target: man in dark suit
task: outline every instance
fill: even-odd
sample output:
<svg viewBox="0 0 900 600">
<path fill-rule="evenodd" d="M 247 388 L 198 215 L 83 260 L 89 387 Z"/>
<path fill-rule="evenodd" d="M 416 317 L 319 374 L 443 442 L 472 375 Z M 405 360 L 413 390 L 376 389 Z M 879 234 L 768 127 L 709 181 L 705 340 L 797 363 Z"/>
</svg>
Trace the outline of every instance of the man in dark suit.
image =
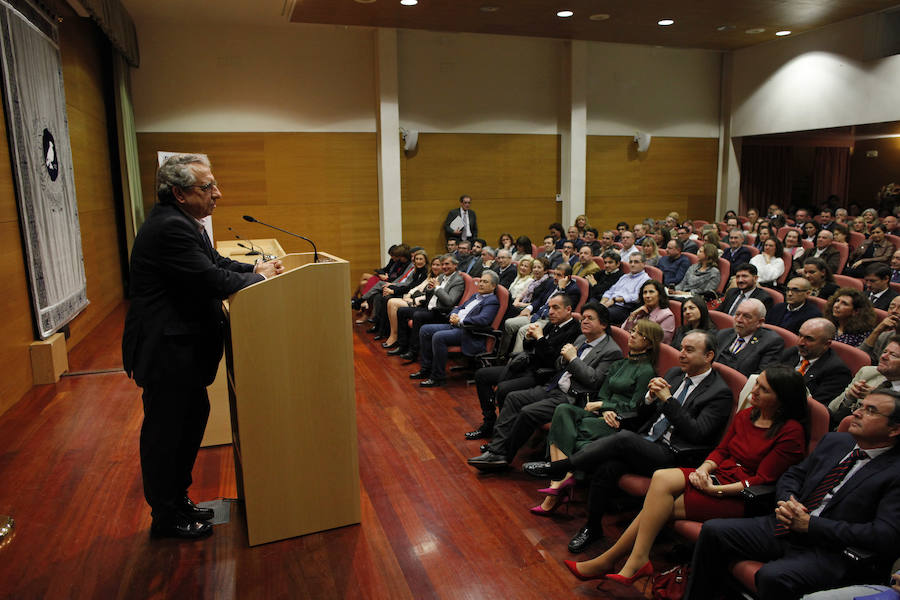
<svg viewBox="0 0 900 600">
<path fill-rule="evenodd" d="M 734 316 L 734 325 L 732 329 L 720 330 L 717 334 L 719 351 L 715 361 L 733 368 L 746 376 L 760 372 L 775 361 L 784 349 L 784 339 L 773 331 L 763 328 L 766 314 L 765 308 L 760 301 L 752 298 L 741 303 Z"/>
<path fill-rule="evenodd" d="M 445 234 L 447 239 L 466 240 L 470 240 L 478 236 L 478 229 L 475 211 L 470 209 L 471 201 L 471 197 L 467 195 L 462 195 L 459 200 L 460 208 L 449 211 L 443 226 Z M 454 221 L 458 218 L 460 219 L 459 224 L 454 228 Z"/>
<path fill-rule="evenodd" d="M 460 241 L 457 245 L 456 256 L 459 261 L 458 266 L 458 270 L 462 273 L 466 273 L 471 275 L 471 271 L 475 268 L 476 263 L 480 262 L 480 253 L 476 257 L 472 252 L 472 244 L 468 241 Z"/>
<path fill-rule="evenodd" d="M 813 304 L 807 301 L 811 287 L 810 281 L 800 277 L 789 280 L 786 290 L 786 302 L 775 305 L 766 313 L 766 323 L 787 329 L 797 334 L 801 326 L 807 320 L 821 316 L 821 311 Z"/>
<path fill-rule="evenodd" d="M 809 457 L 791 468 L 779 479 L 776 490 L 777 506 L 773 514 L 752 518 L 711 520 L 704 524 L 693 555 L 691 574 L 685 599 L 705 600 L 721 593 L 730 562 L 745 559 L 768 561 L 756 574 L 757 595 L 768 600 L 795 599 L 807 593 L 839 586 L 852 576 L 853 564 L 841 554 L 846 546 L 851 546 L 874 552 L 879 568 L 886 571 L 896 556 L 900 538 L 900 459 L 897 442 L 900 431 L 900 394 L 892 390 L 880 388 L 871 392 L 854 412 L 848 432 L 826 434 Z"/>
<path fill-rule="evenodd" d="M 419 371 L 410 375 L 410 379 L 422 379 L 420 387 L 436 387 L 444 384 L 446 377 L 445 371 L 448 347 L 460 345 L 464 354 L 470 357 L 485 351 L 485 338 L 472 335 L 468 328 L 484 328 L 490 326 L 500 307 L 495 291 L 498 280 L 496 273 L 489 271 L 482 275 L 477 285 L 477 291 L 460 306 L 454 308 L 450 313 L 448 323 L 430 324 L 424 325 L 419 332 L 422 357 Z"/>
<path fill-rule="evenodd" d="M 771 308 L 773 303 L 772 297 L 766 292 L 758 287 L 758 272 L 754 265 L 747 263 L 736 266 L 734 273 L 736 287 L 728 290 L 718 310 L 733 316 L 741 303 L 746 299 L 753 298 L 761 301 L 767 310 Z"/>
<path fill-rule="evenodd" d="M 537 323 L 543 326 L 548 317 L 550 306 L 550 300 L 557 295 L 564 294 L 570 298 L 573 307 L 577 306 L 581 298 L 581 292 L 576 282 L 572 277 L 572 268 L 566 263 L 560 263 L 551 273 L 554 283 L 553 287 L 547 288 L 540 296 L 535 292 L 534 300 L 531 305 L 525 307 L 517 317 L 507 319 L 504 325 L 504 335 L 500 346 L 506 346 L 514 339 L 512 352 L 522 352 L 528 324 Z"/>
<path fill-rule="evenodd" d="M 602 254 L 602 258 L 604 265 L 604 269 L 596 273 L 588 279 L 589 283 L 593 280 L 590 290 L 590 298 L 600 301 L 605 293 L 614 285 L 623 274 L 621 267 L 620 255 L 614 250 L 607 250 Z"/>
<path fill-rule="evenodd" d="M 650 476 L 656 469 L 677 466 L 686 460 L 696 467 L 697 455 L 706 452 L 717 444 L 728 422 L 734 403 L 730 388 L 712 367 L 716 351 L 715 337 L 704 331 L 693 331 L 684 336 L 680 356 L 681 367 L 671 368 L 663 378 L 658 377 L 651 380 L 646 401 L 639 409 L 639 418 L 645 424 L 636 432 L 624 430 L 592 442 L 567 459 L 551 463 L 548 474 L 552 479 L 559 479 L 569 472 L 580 471 L 593 472 L 589 503 L 588 523 L 570 540 L 569 550 L 574 553 L 581 552 L 593 541 L 602 537 L 601 520 L 617 493 L 617 482 L 622 475 L 629 472 Z M 675 448 L 691 450 L 680 457 Z"/>
<path fill-rule="evenodd" d="M 850 370 L 840 357 L 830 348 L 835 332 L 835 326 L 828 320 L 820 317 L 807 320 L 799 329 L 797 346 L 788 348 L 782 353 L 779 362 L 792 366 L 803 375 L 807 389 L 812 397 L 826 406 L 843 391 L 853 378 Z"/>
<path fill-rule="evenodd" d="M 681 251 L 693 254 L 696 254 L 699 247 L 697 242 L 691 239 L 691 230 L 686 226 L 680 226 L 677 230 L 677 240 L 682 243 Z"/>
<path fill-rule="evenodd" d="M 882 310 L 888 310 L 891 302 L 899 294 L 890 287 L 891 272 L 891 268 L 881 262 L 869 265 L 866 269 L 864 279 L 864 284 L 868 297 L 874 308 Z"/>
<path fill-rule="evenodd" d="M 506 249 L 501 249 L 497 251 L 497 259 L 492 266 L 491 269 L 497 273 L 499 277 L 499 285 L 508 289 L 517 276 L 517 268 L 513 263 L 510 251 Z"/>
<path fill-rule="evenodd" d="M 833 275 L 839 273 L 838 268 L 840 265 L 840 254 L 837 248 L 833 246 L 834 237 L 832 232 L 827 230 L 822 230 L 816 237 L 816 248 L 811 252 L 805 255 L 808 258 L 814 257 L 822 259 L 826 264 Z"/>
<path fill-rule="evenodd" d="M 152 510 L 152 535 L 194 539 L 211 534 L 212 510 L 197 508 L 187 495 L 192 469 L 205 429 L 210 406 L 205 388 L 213 382 L 224 349 L 224 320 L 220 302 L 240 289 L 282 272 L 280 260 L 252 265 L 223 258 L 213 248 L 200 219 L 212 214 L 221 195 L 211 171 L 209 161 L 201 155 L 176 155 L 166 160 L 156 173 L 158 202 L 137 234 L 131 257 L 130 307 L 126 319 L 122 343 L 124 371 L 143 389 L 144 418 L 140 439 L 140 456 L 145 497 Z"/>
<path fill-rule="evenodd" d="M 894 251 L 894 253 L 890 262 L 891 274 L 891 283 L 900 283 L 900 250 Z"/>
<path fill-rule="evenodd" d="M 533 327 L 528 327 L 523 342 L 523 352 L 516 355 L 505 365 L 486 367 L 477 370 L 475 374 L 476 387 L 483 418 L 482 424 L 475 430 L 466 432 L 465 437 L 469 440 L 481 439 L 491 437 L 497 419 L 496 408 L 504 405 L 506 396 L 513 391 L 530 388 L 538 382 L 537 374 L 540 370 L 553 368 L 563 346 L 574 342 L 580 331 L 578 321 L 572 318 L 573 299 L 564 292 L 549 299 L 548 321 L 539 331 Z"/>
<path fill-rule="evenodd" d="M 737 229 L 730 230 L 728 238 L 729 248 L 723 251 L 722 258 L 730 262 L 732 270 L 737 266 L 742 264 L 749 263 L 751 256 L 749 248 L 744 245 L 744 233 Z"/>
<path fill-rule="evenodd" d="M 548 259 L 551 268 L 555 268 L 563 259 L 562 252 L 556 248 L 553 236 L 547 235 L 543 241 L 543 250 L 539 253 L 537 258 L 544 257 Z"/>
<path fill-rule="evenodd" d="M 468 463 L 483 471 L 491 471 L 506 468 L 537 427 L 551 421 L 556 406 L 563 403 L 584 404 L 584 392 L 597 392 L 604 381 L 608 368 L 613 362 L 622 358 L 621 350 L 611 335 L 606 334 L 609 323 L 608 309 L 599 303 L 591 302 L 583 307 L 580 336 L 573 343 L 563 346 L 556 364 L 557 372 L 549 384 L 513 392 L 508 395 L 499 416 L 492 440 L 482 455 L 468 459 Z M 540 332 L 539 328 L 533 325 L 535 333 Z"/>
</svg>

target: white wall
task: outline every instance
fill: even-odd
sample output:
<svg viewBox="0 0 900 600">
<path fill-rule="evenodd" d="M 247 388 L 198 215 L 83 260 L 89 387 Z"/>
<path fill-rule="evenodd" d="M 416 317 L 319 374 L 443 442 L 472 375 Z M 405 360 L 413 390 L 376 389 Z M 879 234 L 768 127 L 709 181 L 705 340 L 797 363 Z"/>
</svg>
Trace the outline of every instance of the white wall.
<svg viewBox="0 0 900 600">
<path fill-rule="evenodd" d="M 374 61 L 373 30 L 367 29 L 295 24 L 281 27 L 219 25 L 206 27 L 199 23 L 181 24 L 144 22 L 139 30 L 142 64 L 132 75 L 136 127 L 138 132 L 299 131 L 375 132 Z"/>
<path fill-rule="evenodd" d="M 732 137 L 805 130 L 895 120 L 900 119 L 900 55 L 873 61 L 863 61 L 863 54 L 867 39 L 873 33 L 867 26 L 875 17 L 869 16 L 850 20 L 797 36 L 793 36 L 738 51 L 734 55 L 732 121 Z"/>
<path fill-rule="evenodd" d="M 631 135 L 638 130 L 645 131 L 655 136 L 699 137 L 719 137 L 720 53 L 707 51 L 675 49 L 623 44 L 589 43 L 588 125 L 588 135 Z"/>
</svg>

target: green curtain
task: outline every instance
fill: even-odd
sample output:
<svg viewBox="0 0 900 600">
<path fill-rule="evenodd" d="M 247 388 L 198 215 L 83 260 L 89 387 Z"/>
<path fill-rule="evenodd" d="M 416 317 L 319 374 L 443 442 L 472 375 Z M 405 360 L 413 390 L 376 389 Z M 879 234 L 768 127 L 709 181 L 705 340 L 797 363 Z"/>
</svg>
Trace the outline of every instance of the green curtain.
<svg viewBox="0 0 900 600">
<path fill-rule="evenodd" d="M 113 71 L 115 94 L 117 131 L 122 184 L 127 246 L 129 257 L 137 231 L 144 220 L 144 208 L 142 195 L 138 151 L 130 83 L 130 67 L 126 59 L 119 52 L 113 51 Z"/>
</svg>

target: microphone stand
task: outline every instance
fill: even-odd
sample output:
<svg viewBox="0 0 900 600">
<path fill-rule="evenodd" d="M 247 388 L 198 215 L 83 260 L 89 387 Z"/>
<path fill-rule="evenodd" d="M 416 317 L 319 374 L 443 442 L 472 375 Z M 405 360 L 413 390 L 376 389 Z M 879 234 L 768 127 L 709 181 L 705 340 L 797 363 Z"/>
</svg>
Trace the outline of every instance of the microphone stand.
<svg viewBox="0 0 900 600">
<path fill-rule="evenodd" d="M 243 215 L 243 219 L 246 221 L 259 224 L 279 231 L 289 235 L 295 237 L 305 240 L 312 245 L 314 253 L 314 262 L 318 263 L 318 258 L 317 249 L 315 243 L 308 238 L 273 225 L 260 221 L 249 215 Z"/>
</svg>

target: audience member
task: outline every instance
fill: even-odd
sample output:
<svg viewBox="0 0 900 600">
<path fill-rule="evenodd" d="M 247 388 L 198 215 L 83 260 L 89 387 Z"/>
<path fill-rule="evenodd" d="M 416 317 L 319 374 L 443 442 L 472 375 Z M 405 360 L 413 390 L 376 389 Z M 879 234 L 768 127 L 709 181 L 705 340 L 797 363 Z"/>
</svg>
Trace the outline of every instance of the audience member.
<svg viewBox="0 0 900 600">
<path fill-rule="evenodd" d="M 603 270 L 587 277 L 588 280 L 591 285 L 590 292 L 590 298 L 600 300 L 610 287 L 618 281 L 622 274 L 620 255 L 614 250 L 607 250 L 602 256 L 604 266 Z"/>
<path fill-rule="evenodd" d="M 462 240 L 457 243 L 457 249 L 455 254 L 459 261 L 458 268 L 459 271 L 468 274 L 479 260 L 471 252 L 472 243 L 466 240 Z"/>
<path fill-rule="evenodd" d="M 887 310 L 894 298 L 898 296 L 897 292 L 890 287 L 891 269 L 886 265 L 882 263 L 872 263 L 865 269 L 864 284 L 868 297 L 874 308 L 881 310 Z"/>
<path fill-rule="evenodd" d="M 519 261 L 525 258 L 532 258 L 533 245 L 530 239 L 526 236 L 519 236 L 515 242 L 515 250 L 512 256 L 513 261 Z"/>
<path fill-rule="evenodd" d="M 761 252 L 755 256 L 751 258 L 750 264 L 754 265 L 757 269 L 759 283 L 771 287 L 776 287 L 778 278 L 784 274 L 786 266 L 783 257 L 783 249 L 780 241 L 773 236 L 765 241 Z"/>
<path fill-rule="evenodd" d="M 785 290 L 786 302 L 780 303 L 767 312 L 766 323 L 786 329 L 794 333 L 798 333 L 803 323 L 810 319 L 822 316 L 818 307 L 807 300 L 811 287 L 808 280 L 798 277 L 789 281 Z"/>
<path fill-rule="evenodd" d="M 852 288 L 839 288 L 828 300 L 823 316 L 831 321 L 836 328 L 835 340 L 854 346 L 859 346 L 871 333 L 875 326 L 877 318 L 870 302 L 863 292 Z"/>
<path fill-rule="evenodd" d="M 533 281 L 532 274 L 532 266 L 533 260 L 530 255 L 519 260 L 517 267 L 517 273 L 516 277 L 510 284 L 508 288 L 511 299 L 517 298 L 528 286 Z"/>
<path fill-rule="evenodd" d="M 663 284 L 668 288 L 674 288 L 684 277 L 691 263 L 688 257 L 682 255 L 684 243 L 680 240 L 672 240 L 668 243 L 665 256 L 660 257 L 656 267 L 662 271 L 663 277 Z"/>
<path fill-rule="evenodd" d="M 640 247 L 647 236 L 647 227 L 642 223 L 638 223 L 634 225 L 633 231 L 635 239 L 635 245 Z"/>
<path fill-rule="evenodd" d="M 599 231 L 591 226 L 584 229 L 584 236 L 583 238 L 584 244 L 582 248 L 586 246 L 590 248 L 593 255 L 599 255 L 602 251 L 602 245 L 598 238 Z"/>
<path fill-rule="evenodd" d="M 890 263 L 891 273 L 891 283 L 900 283 L 900 250 L 898 250 L 893 253 Z"/>
<path fill-rule="evenodd" d="M 706 303 L 703 297 L 697 296 L 693 296 L 681 300 L 681 325 L 676 330 L 670 344 L 672 346 L 680 349 L 683 338 L 691 331 L 696 330 L 708 331 L 714 333 L 716 332 L 716 327 L 711 321 Z"/>
<path fill-rule="evenodd" d="M 554 238 L 555 244 L 557 249 L 561 249 L 562 245 L 565 240 L 565 230 L 561 223 L 555 222 L 548 226 L 549 235 Z"/>
<path fill-rule="evenodd" d="M 867 266 L 874 263 L 888 264 L 895 250 L 894 245 L 886 239 L 884 226 L 877 224 L 870 229 L 870 237 L 855 250 L 848 260 L 848 266 L 845 270 L 845 274 L 855 277 L 862 277 Z"/>
<path fill-rule="evenodd" d="M 728 290 L 718 310 L 733 316 L 739 306 L 745 299 L 754 298 L 761 301 L 765 306 L 767 310 L 772 306 L 773 301 L 771 296 L 766 292 L 758 287 L 757 269 L 754 265 L 745 263 L 737 266 L 734 270 L 734 287 Z"/>
<path fill-rule="evenodd" d="M 833 246 L 834 236 L 833 232 L 829 231 L 822 231 L 817 237 L 815 243 L 815 249 L 808 254 L 809 257 L 821 258 L 825 262 L 832 273 L 836 273 L 840 264 L 840 255 L 838 249 Z"/>
<path fill-rule="evenodd" d="M 755 248 L 761 252 L 763 251 L 765 242 L 774 236 L 768 224 L 761 224 L 758 229 L 755 243 L 753 244 Z"/>
<path fill-rule="evenodd" d="M 819 228 L 816 222 L 812 221 L 805 221 L 802 225 L 798 224 L 802 231 L 802 240 L 811 243 L 815 246 L 817 237 L 819 233 Z"/>
<path fill-rule="evenodd" d="M 498 239 L 497 248 L 498 253 L 500 249 L 506 249 L 510 251 L 510 256 L 515 250 L 515 245 L 513 236 L 509 233 L 501 233 Z"/>
<path fill-rule="evenodd" d="M 657 244 L 653 237 L 649 235 L 646 235 L 640 245 L 642 253 L 645 257 L 645 266 L 658 266 L 658 262 L 661 258 Z"/>
<path fill-rule="evenodd" d="M 759 300 L 751 298 L 741 302 L 734 315 L 734 328 L 720 330 L 717 335 L 719 351 L 715 361 L 732 368 L 747 376 L 758 373 L 774 362 L 784 349 L 784 342 L 780 335 L 763 327 L 766 315 L 766 308 Z"/>
<path fill-rule="evenodd" d="M 895 215 L 891 214 L 886 216 L 880 221 L 883 226 L 886 234 L 892 235 L 896 235 L 898 230 L 898 219 Z"/>
<path fill-rule="evenodd" d="M 731 264 L 732 269 L 739 265 L 749 263 L 751 256 L 749 248 L 744 245 L 744 233 L 736 228 L 729 231 L 728 240 L 729 248 L 723 251 L 722 257 Z"/>
<path fill-rule="evenodd" d="M 567 239 L 563 244 L 562 249 L 562 260 L 557 264 L 566 263 L 571 266 L 573 266 L 577 263 L 578 257 L 575 244 L 570 240 Z"/>
<path fill-rule="evenodd" d="M 552 279 L 549 273 L 549 261 L 543 256 L 531 261 L 531 271 L 530 275 L 531 279 L 524 288 L 514 297 L 511 295 L 510 311 L 507 313 L 507 317 L 516 316 L 527 306 L 529 306 L 533 300 L 536 292 L 542 284 L 552 287 Z"/>
<path fill-rule="evenodd" d="M 594 256 L 591 247 L 586 244 L 579 249 L 578 254 L 579 260 L 573 267 L 572 275 L 575 276 L 586 277 L 601 271 L 600 267 L 594 260 Z"/>
<path fill-rule="evenodd" d="M 494 435 L 483 454 L 469 459 L 468 463 L 480 470 L 489 471 L 505 469 L 514 458 L 519 449 L 532 434 L 535 428 L 550 421 L 557 405 L 564 403 L 577 403 L 584 406 L 586 392 L 595 393 L 603 383 L 610 365 L 623 356 L 617 344 L 607 333 L 609 322 L 607 309 L 598 303 L 585 304 L 582 313 L 583 317 L 580 325 L 582 334 L 574 342 L 563 347 L 556 365 L 557 372 L 548 385 L 540 385 L 508 394 L 494 429 Z"/>
<path fill-rule="evenodd" d="M 410 379 L 422 381 L 418 385 L 425 388 L 440 386 L 445 383 L 446 375 L 445 368 L 449 346 L 461 346 L 463 355 L 472 356 L 485 351 L 485 337 L 472 335 L 471 329 L 488 328 L 501 308 L 495 292 L 498 281 L 496 273 L 489 271 L 482 275 L 477 284 L 477 291 L 460 306 L 453 308 L 449 316 L 449 322 L 422 325 L 419 334 L 419 345 L 422 350 L 422 358 L 418 372 L 410 374 Z"/>
<path fill-rule="evenodd" d="M 490 269 L 499 275 L 499 284 L 508 289 L 517 275 L 517 269 L 512 260 L 512 256 L 510 250 L 506 249 L 499 249 L 497 252 L 497 259 Z"/>
<path fill-rule="evenodd" d="M 810 395 L 819 402 L 827 406 L 850 382 L 852 375 L 849 368 L 839 356 L 832 350 L 831 345 L 835 330 L 834 325 L 826 319 L 820 317 L 807 320 L 799 329 L 797 346 L 785 349 L 778 361 L 792 367 L 802 375 Z"/>
<path fill-rule="evenodd" d="M 783 249 L 791 256 L 791 271 L 793 276 L 799 276 L 802 271 L 803 259 L 806 251 L 800 241 L 799 233 L 794 229 L 788 229 L 785 234 L 782 241 Z"/>
<path fill-rule="evenodd" d="M 693 254 L 697 253 L 698 245 L 691 237 L 691 231 L 685 224 L 677 228 L 677 239 L 682 243 L 681 251 Z"/>
<path fill-rule="evenodd" d="M 658 324 L 662 330 L 662 343 L 669 343 L 674 335 L 675 325 L 675 316 L 669 308 L 668 297 L 665 289 L 660 282 L 651 279 L 644 282 L 641 286 L 639 295 L 640 305 L 628 317 L 622 326 L 625 330 L 630 332 L 642 320 L 648 320 Z"/>
<path fill-rule="evenodd" d="M 383 335 L 387 330 L 387 339 L 381 346 L 391 351 L 398 346 L 398 310 L 402 307 L 408 307 L 415 308 L 423 305 L 426 298 L 426 289 L 428 285 L 436 286 L 439 278 L 442 273 L 442 258 L 439 256 L 432 259 L 430 268 L 427 272 L 426 277 L 417 285 L 410 289 L 399 298 L 395 297 L 389 298 L 386 306 L 387 322 L 387 329 L 381 328 L 379 335 Z"/>
<path fill-rule="evenodd" d="M 623 262 L 628 262 L 631 256 L 631 255 L 641 253 L 638 247 L 634 245 L 634 236 L 632 232 L 626 230 L 620 233 L 620 240 L 622 244 L 622 248 L 619 253 Z"/>
<path fill-rule="evenodd" d="M 444 231 L 447 239 L 464 240 L 469 240 L 478 236 L 478 229 L 476 215 L 474 211 L 470 209 L 472 200 L 470 196 L 466 195 L 462 195 L 459 200 L 459 208 L 449 211 L 444 223 Z"/>
<path fill-rule="evenodd" d="M 832 209 L 827 207 L 823 207 L 819 214 L 820 219 L 819 224 L 821 230 L 833 230 L 834 222 L 834 215 Z"/>
<path fill-rule="evenodd" d="M 718 253 L 717 246 L 708 242 L 699 247 L 697 255 L 698 262 L 688 268 L 682 280 L 674 286 L 675 292 L 682 292 L 692 295 L 714 294 L 720 282 L 721 276 L 718 266 Z"/>
<path fill-rule="evenodd" d="M 577 227 L 573 225 L 567 229 L 567 241 L 571 241 L 576 251 L 582 246 L 583 242 L 581 238 L 581 231 Z"/>
<path fill-rule="evenodd" d="M 845 418 L 851 414 L 854 405 L 878 388 L 887 387 L 896 391 L 900 391 L 900 335 L 894 335 L 890 339 L 875 366 L 864 366 L 859 369 L 842 393 L 833 399 L 828 406 L 832 422 L 835 427 Z"/>
<path fill-rule="evenodd" d="M 643 256 L 639 252 L 634 254 L 629 258 L 630 273 L 619 278 L 601 297 L 601 303 L 609 309 L 610 315 L 610 322 L 615 325 L 621 324 L 637 306 L 639 291 L 644 282 L 651 278 L 644 270 Z"/>
<path fill-rule="evenodd" d="M 390 299 L 399 298 L 420 284 L 428 277 L 428 260 L 424 250 L 418 250 L 413 253 L 413 258 L 409 269 L 394 281 L 382 287 L 380 294 L 374 295 L 371 299 L 373 327 L 370 331 L 376 334 L 374 340 L 386 339 L 390 330 L 387 308 Z"/>
<path fill-rule="evenodd" d="M 777 506 L 773 514 L 749 519 L 716 519 L 704 525 L 694 552 L 685 600 L 706 600 L 721 592 L 730 563 L 744 559 L 767 561 L 757 573 L 755 580 L 758 596 L 767 599 L 797 598 L 802 594 L 843 584 L 853 565 L 841 554 L 847 545 L 873 551 L 884 570 L 895 557 L 900 538 L 900 465 L 896 444 L 900 431 L 900 394 L 889 390 L 878 390 L 866 397 L 856 409 L 848 433 L 827 433 L 809 457 L 789 470 L 779 479 L 776 490 Z"/>
<path fill-rule="evenodd" d="M 888 316 L 879 322 L 868 337 L 860 344 L 859 348 L 869 354 L 873 364 L 877 362 L 889 340 L 895 335 L 900 333 L 900 296 L 896 296 L 891 302 L 887 310 Z"/>
<path fill-rule="evenodd" d="M 827 299 L 840 288 L 834 282 L 833 273 L 822 258 L 810 257 L 803 260 L 803 268 L 802 277 L 808 280 L 811 286 L 810 295 L 813 296 Z"/>
<path fill-rule="evenodd" d="M 607 251 L 617 249 L 614 245 L 615 241 L 615 232 L 608 230 L 603 232 L 600 240 L 601 252 L 597 253 L 600 255 Z"/>
<path fill-rule="evenodd" d="M 556 248 L 554 238 L 548 234 L 543 241 L 543 248 L 538 257 L 543 257 L 547 259 L 551 268 L 553 268 L 563 260 L 562 252 Z"/>
<path fill-rule="evenodd" d="M 581 292 L 571 275 L 572 269 L 567 263 L 561 263 L 551 273 L 554 285 L 546 287 L 540 295 L 537 292 L 531 306 L 523 308 L 518 317 L 507 319 L 504 325 L 504 335 L 501 341 L 501 352 L 505 353 L 510 342 L 515 339 L 513 352 L 521 352 L 528 324 L 537 322 L 543 326 L 546 322 L 550 308 L 550 299 L 559 294 L 564 294 L 568 296 L 573 307 L 577 305 L 580 300 Z"/>
<path fill-rule="evenodd" d="M 588 221 L 586 215 L 582 214 L 577 216 L 574 222 L 574 226 L 578 228 L 580 234 L 583 234 L 588 226 Z"/>
</svg>

